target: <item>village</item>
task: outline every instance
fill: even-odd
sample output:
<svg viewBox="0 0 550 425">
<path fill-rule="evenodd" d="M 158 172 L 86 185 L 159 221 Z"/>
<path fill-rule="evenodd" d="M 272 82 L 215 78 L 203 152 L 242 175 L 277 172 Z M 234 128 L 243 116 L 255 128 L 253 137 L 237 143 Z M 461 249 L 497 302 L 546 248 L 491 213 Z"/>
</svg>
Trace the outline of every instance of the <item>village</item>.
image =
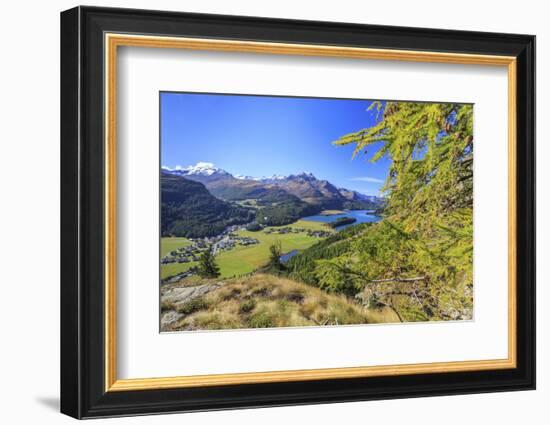
<svg viewBox="0 0 550 425">
<path fill-rule="evenodd" d="M 306 233 L 309 237 L 324 238 L 330 236 L 332 233 L 329 231 L 317 230 L 307 229 L 295 227 L 290 227 L 286 226 L 288 227 L 276 228 L 272 227 L 264 229 L 263 232 L 266 234 L 278 234 L 301 233 Z"/>
<path fill-rule="evenodd" d="M 233 249 L 238 245 L 245 246 L 253 245 L 259 243 L 258 239 L 253 238 L 238 236 L 234 232 L 240 229 L 241 226 L 230 226 L 224 230 L 224 232 L 217 236 L 201 238 L 189 238 L 191 245 L 185 246 L 172 251 L 161 259 L 161 264 L 178 263 L 186 263 L 198 261 L 201 253 L 210 248 L 215 256 L 220 252 Z"/>
<path fill-rule="evenodd" d="M 208 249 L 212 250 L 213 256 L 225 251 L 229 251 L 234 249 L 238 246 L 249 246 L 261 243 L 258 239 L 251 237 L 237 235 L 238 231 L 251 230 L 246 226 L 240 225 L 228 226 L 220 235 L 211 237 L 197 238 L 188 238 L 190 244 L 172 251 L 160 259 L 161 264 L 164 265 L 176 263 L 193 263 L 193 266 L 182 272 L 163 279 L 161 283 L 173 283 L 197 274 L 197 268 L 195 264 L 199 261 L 201 254 Z M 331 231 L 318 230 L 287 226 L 283 227 L 265 227 L 260 225 L 256 231 L 258 233 L 283 235 L 304 233 L 311 237 L 318 238 L 325 238 L 331 235 Z M 297 254 L 296 249 L 281 256 L 281 261 L 286 262 L 293 256 Z"/>
<path fill-rule="evenodd" d="M 234 232 L 245 229 L 240 226 L 236 225 L 227 227 L 220 235 L 211 237 L 197 238 L 189 238 L 191 245 L 179 248 L 169 253 L 161 259 L 161 264 L 198 262 L 201 253 L 207 249 L 211 249 L 214 255 L 235 248 L 237 245 L 246 246 L 258 244 L 259 240 L 255 238 L 240 236 Z M 278 228 L 270 227 L 260 230 L 266 234 L 275 234 L 306 233 L 309 237 L 324 238 L 330 236 L 331 232 L 327 231 L 306 229 L 286 226 Z"/>
</svg>

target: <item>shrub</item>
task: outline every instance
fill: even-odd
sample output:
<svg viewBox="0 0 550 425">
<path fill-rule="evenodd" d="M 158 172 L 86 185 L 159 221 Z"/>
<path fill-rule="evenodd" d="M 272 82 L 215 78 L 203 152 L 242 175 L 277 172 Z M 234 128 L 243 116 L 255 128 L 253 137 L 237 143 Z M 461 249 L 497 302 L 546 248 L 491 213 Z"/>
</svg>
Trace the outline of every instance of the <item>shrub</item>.
<svg viewBox="0 0 550 425">
<path fill-rule="evenodd" d="M 174 303 L 170 301 L 162 301 L 161 304 L 161 312 L 163 312 L 163 313 L 171 310 L 175 310 L 175 306 L 176 307 Z"/>
<path fill-rule="evenodd" d="M 282 255 L 282 247 L 280 241 L 277 241 L 269 247 L 270 254 L 268 267 L 272 270 L 278 272 L 282 271 L 284 269 L 284 265 L 281 263 L 280 258 Z"/>
<path fill-rule="evenodd" d="M 237 316 L 228 312 L 216 311 L 213 312 L 209 311 L 200 311 L 186 318 L 180 323 L 183 328 L 215 330 L 224 329 L 234 329 L 243 327 Z"/>
<path fill-rule="evenodd" d="M 220 295 L 220 299 L 225 301 L 239 297 L 241 293 L 241 289 L 239 288 L 232 288 L 229 290 L 223 291 Z"/>
<path fill-rule="evenodd" d="M 304 297 L 304 293 L 298 290 L 290 290 L 286 295 L 286 300 L 300 304 L 303 303 Z"/>
<path fill-rule="evenodd" d="M 247 299 L 249 300 L 245 300 L 240 306 L 239 311 L 241 314 L 245 314 L 250 312 L 256 307 L 256 303 L 255 300 L 251 299 Z"/>
<path fill-rule="evenodd" d="M 248 321 L 249 327 L 254 328 L 267 328 L 274 327 L 275 323 L 272 317 L 269 313 L 264 311 L 253 314 Z"/>
<path fill-rule="evenodd" d="M 180 313 L 187 315 L 191 314 L 200 310 L 204 310 L 208 308 L 208 304 L 206 302 L 202 297 L 198 297 L 190 300 L 182 305 L 178 306 L 177 311 Z"/>
<path fill-rule="evenodd" d="M 255 221 L 251 223 L 250 223 L 246 226 L 246 230 L 251 231 L 260 231 L 262 228 L 262 226 L 258 223 Z"/>
</svg>

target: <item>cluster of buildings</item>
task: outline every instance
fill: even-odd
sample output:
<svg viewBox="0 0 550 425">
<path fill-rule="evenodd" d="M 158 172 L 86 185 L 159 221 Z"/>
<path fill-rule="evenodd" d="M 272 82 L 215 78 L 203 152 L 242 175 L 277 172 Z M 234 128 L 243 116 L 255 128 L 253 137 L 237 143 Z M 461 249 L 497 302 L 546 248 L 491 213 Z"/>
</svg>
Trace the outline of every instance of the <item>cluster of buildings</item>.
<svg viewBox="0 0 550 425">
<path fill-rule="evenodd" d="M 186 263 L 194 261 L 198 261 L 200 253 L 206 249 L 193 245 L 188 246 L 179 248 L 173 251 L 161 258 L 161 264 L 178 263 Z"/>
<path fill-rule="evenodd" d="M 236 234 L 230 233 L 212 244 L 212 248 L 214 255 L 222 251 L 229 250 L 233 249 L 236 245 L 247 246 L 257 244 L 260 242 L 257 239 L 253 238 L 237 236 Z"/>
<path fill-rule="evenodd" d="M 179 248 L 169 253 L 161 259 L 161 264 L 178 263 L 186 263 L 198 261 L 202 252 L 211 248 L 214 255 L 222 251 L 230 250 L 234 248 L 238 245 L 246 246 L 260 243 L 257 239 L 246 237 L 242 237 L 235 234 L 234 231 L 238 230 L 238 226 L 232 226 L 218 236 L 201 238 L 189 239 L 192 243 L 187 246 Z"/>
<path fill-rule="evenodd" d="M 323 238 L 331 236 L 332 233 L 327 231 L 319 230 L 311 230 L 309 229 L 306 231 L 308 236 L 312 237 Z"/>
<path fill-rule="evenodd" d="M 269 227 L 265 229 L 264 228 L 264 233 L 267 234 L 282 234 L 297 233 L 301 233 L 306 231 L 305 229 L 290 227 L 286 226 L 288 227 L 282 227 L 278 228 L 274 227 Z"/>
<path fill-rule="evenodd" d="M 191 244 L 187 246 L 179 248 L 170 252 L 160 259 L 161 264 L 180 263 L 187 263 L 199 261 L 202 252 L 211 249 L 214 255 L 224 251 L 234 249 L 237 245 L 246 246 L 257 244 L 260 241 L 254 238 L 237 235 L 235 232 L 243 228 L 240 226 L 230 226 L 221 234 L 213 237 L 195 238 L 189 238 Z M 315 230 L 286 226 L 279 228 L 266 228 L 263 230 L 265 234 L 275 234 L 306 233 L 309 237 L 323 238 L 331 235 L 331 231 Z M 171 277 L 165 280 L 165 283 L 175 282 L 195 274 L 196 272 L 196 267 L 191 267 L 190 269 L 177 275 Z M 296 249 L 292 252 L 284 255 L 286 261 L 296 254 Z"/>
<path fill-rule="evenodd" d="M 330 231 L 316 230 L 307 229 L 294 227 L 290 227 L 286 227 L 276 228 L 270 227 L 272 228 L 266 228 L 264 231 L 265 234 L 278 234 L 301 233 L 306 233 L 308 236 L 313 237 L 322 238 L 330 236 L 332 234 Z"/>
</svg>

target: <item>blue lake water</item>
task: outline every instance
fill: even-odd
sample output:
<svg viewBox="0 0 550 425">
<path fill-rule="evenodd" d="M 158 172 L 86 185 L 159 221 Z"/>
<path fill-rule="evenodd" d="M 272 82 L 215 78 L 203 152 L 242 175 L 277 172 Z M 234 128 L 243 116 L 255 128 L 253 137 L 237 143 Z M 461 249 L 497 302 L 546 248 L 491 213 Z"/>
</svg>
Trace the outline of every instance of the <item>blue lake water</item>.
<svg viewBox="0 0 550 425">
<path fill-rule="evenodd" d="M 347 224 L 336 227 L 335 230 L 339 231 L 353 225 L 361 223 L 376 222 L 380 221 L 382 217 L 376 215 L 370 210 L 344 210 L 344 214 L 326 215 L 316 215 L 304 217 L 301 220 L 329 223 L 343 217 L 352 217 L 357 220 L 353 223 Z M 282 264 L 286 264 L 290 259 L 299 253 L 299 251 L 295 249 L 280 256 L 280 260 Z"/>
<path fill-rule="evenodd" d="M 285 254 L 281 255 L 279 259 L 282 264 L 284 264 L 288 262 L 291 258 L 298 254 L 298 250 L 295 249 Z"/>
<path fill-rule="evenodd" d="M 344 210 L 344 214 L 326 215 L 316 215 L 304 217 L 301 220 L 329 223 L 334 221 L 340 218 L 347 217 L 352 217 L 357 220 L 353 223 L 347 224 L 336 227 L 336 230 L 339 231 L 356 224 L 372 222 L 376 222 L 381 221 L 382 217 L 376 215 L 370 210 Z"/>
</svg>

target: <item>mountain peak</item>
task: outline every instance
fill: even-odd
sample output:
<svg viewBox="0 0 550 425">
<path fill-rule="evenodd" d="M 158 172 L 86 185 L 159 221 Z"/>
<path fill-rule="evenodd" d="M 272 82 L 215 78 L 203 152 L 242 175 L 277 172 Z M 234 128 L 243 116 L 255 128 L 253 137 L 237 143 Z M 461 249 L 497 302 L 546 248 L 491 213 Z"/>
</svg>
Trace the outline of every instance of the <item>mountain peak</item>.
<svg viewBox="0 0 550 425">
<path fill-rule="evenodd" d="M 196 164 L 183 168 L 183 170 L 192 175 L 197 174 L 205 175 L 209 176 L 215 173 L 217 173 L 224 170 L 218 169 L 220 168 L 215 167 L 213 163 L 205 162 L 197 162 Z"/>
<path fill-rule="evenodd" d="M 267 182 L 273 180 L 284 178 L 286 177 L 282 176 L 274 176 L 276 175 L 269 177 L 264 176 L 260 177 L 256 177 L 248 175 L 243 175 L 237 174 L 239 175 L 234 175 L 235 178 L 241 180 L 250 180 L 260 182 Z"/>
<path fill-rule="evenodd" d="M 293 179 L 313 180 L 317 180 L 313 173 L 304 171 L 303 172 L 296 174 L 289 175 L 288 177 L 285 178 L 292 180 Z"/>
<path fill-rule="evenodd" d="M 190 166 L 186 168 L 194 168 L 211 169 L 216 169 L 216 168 L 213 163 L 207 162 L 202 162 L 200 161 L 196 163 L 195 166 Z"/>
<path fill-rule="evenodd" d="M 269 177 L 264 176 L 258 177 L 237 174 L 233 175 L 209 162 L 198 161 L 195 165 L 170 167 L 162 166 L 164 172 L 182 177 L 205 184 L 208 190 L 213 194 L 223 199 L 235 198 L 237 194 L 242 195 L 246 193 L 248 197 L 277 188 L 310 203 L 317 205 L 322 205 L 328 209 L 343 208 L 346 202 L 352 202 L 356 208 L 360 204 L 366 208 L 365 203 L 369 204 L 369 208 L 379 205 L 384 202 L 383 198 L 365 195 L 349 189 L 338 188 L 328 181 L 317 179 L 312 172 L 304 171 L 286 176 L 274 174 Z"/>
<path fill-rule="evenodd" d="M 165 166 L 161 167 L 166 171 L 183 175 L 194 175 L 211 176 L 217 174 L 228 175 L 229 173 L 217 167 L 212 163 L 199 161 L 194 165 L 184 167 L 177 165 L 172 168 Z"/>
</svg>

